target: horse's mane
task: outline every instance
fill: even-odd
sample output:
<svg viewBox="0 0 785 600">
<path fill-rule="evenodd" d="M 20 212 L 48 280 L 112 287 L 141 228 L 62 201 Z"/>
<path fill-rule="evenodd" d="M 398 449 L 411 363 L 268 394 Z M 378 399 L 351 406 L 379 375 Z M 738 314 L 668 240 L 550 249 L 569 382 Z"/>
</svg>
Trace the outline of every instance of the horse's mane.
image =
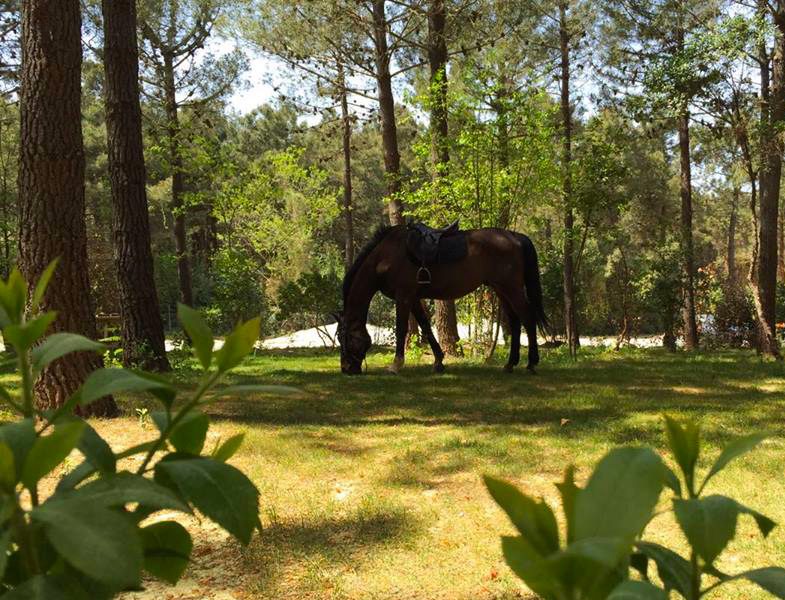
<svg viewBox="0 0 785 600">
<path fill-rule="evenodd" d="M 343 303 L 345 308 L 348 295 L 355 277 L 366 258 L 387 235 L 394 226 L 379 226 L 370 240 L 358 253 L 353 263 L 346 272 L 343 282 Z"/>
</svg>

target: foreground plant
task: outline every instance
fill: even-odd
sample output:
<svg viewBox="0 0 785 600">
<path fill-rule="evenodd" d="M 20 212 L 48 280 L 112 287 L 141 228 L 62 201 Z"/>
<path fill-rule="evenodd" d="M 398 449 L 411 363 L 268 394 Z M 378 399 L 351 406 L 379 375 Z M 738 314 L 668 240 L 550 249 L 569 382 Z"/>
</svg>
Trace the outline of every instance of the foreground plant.
<svg viewBox="0 0 785 600">
<path fill-rule="evenodd" d="M 720 495 L 702 495 L 707 483 L 733 460 L 757 446 L 766 436 L 753 435 L 737 439 L 725 448 L 700 482 L 696 470 L 700 452 L 699 426 L 691 422 L 684 425 L 666 417 L 668 444 L 680 471 L 679 478 L 652 449 L 625 447 L 612 450 L 599 462 L 583 489 L 574 483 L 574 468 L 568 467 L 563 482 L 557 485 L 561 497 L 566 526 L 565 536 L 561 539 L 554 514 L 546 502 L 533 500 L 508 483 L 486 476 L 485 482 L 493 498 L 507 513 L 520 535 L 502 538 L 503 553 L 509 566 L 533 591 L 546 600 L 667 600 L 672 590 L 687 600 L 697 600 L 722 585 L 738 579 L 749 580 L 778 598 L 785 598 L 785 568 L 766 567 L 735 574 L 724 573 L 715 566 L 717 559 L 735 535 L 738 520 L 741 515 L 752 516 L 764 538 L 776 526 L 772 520 L 728 497 Z M 672 492 L 670 507 L 691 548 L 688 558 L 667 547 L 640 539 L 643 531 L 656 515 L 655 508 L 665 487 Z M 656 565 L 658 582 L 650 581 L 649 563 Z M 629 578 L 636 571 L 639 579 Z"/>
<path fill-rule="evenodd" d="M 44 413 L 36 409 L 33 398 L 33 382 L 44 367 L 71 352 L 102 352 L 103 345 L 76 334 L 59 333 L 43 338 L 55 315 L 51 312 L 38 314 L 37 308 L 55 266 L 50 267 L 31 295 L 18 270 L 0 285 L 0 325 L 6 344 L 13 346 L 22 388 L 17 396 L 0 386 L 0 400 L 23 418 L 0 427 L 0 587 L 1 599 L 106 599 L 120 591 L 139 587 L 143 571 L 174 584 L 187 567 L 192 547 L 191 536 L 178 521 L 147 519 L 159 511 L 200 512 L 246 545 L 258 525 L 258 490 L 242 472 L 226 463 L 242 443 L 242 434 L 229 439 L 208 453 L 204 451 L 209 419 L 201 410 L 218 380 L 243 360 L 258 338 L 259 318 L 240 325 L 226 338 L 224 346 L 214 353 L 212 334 L 198 312 L 181 305 L 177 314 L 193 342 L 194 350 L 204 372 L 198 387 L 189 399 L 176 403 L 177 391 L 169 382 L 147 374 L 116 368 L 96 370 L 61 408 Z M 149 415 L 159 431 L 156 439 L 115 453 L 89 424 L 73 416 L 74 410 L 105 396 L 122 392 L 146 392 L 156 398 L 162 409 Z M 75 448 L 82 455 L 82 462 L 60 478 L 53 493 L 42 501 L 41 480 L 55 470 L 63 472 L 66 459 Z M 221 392 L 239 391 L 228 387 Z"/>
</svg>

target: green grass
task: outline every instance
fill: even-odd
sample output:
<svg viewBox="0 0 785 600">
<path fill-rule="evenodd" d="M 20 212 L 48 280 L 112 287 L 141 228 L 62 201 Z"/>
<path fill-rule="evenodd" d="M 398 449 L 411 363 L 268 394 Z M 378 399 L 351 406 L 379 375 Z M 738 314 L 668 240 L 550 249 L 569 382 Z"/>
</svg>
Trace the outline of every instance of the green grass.
<svg viewBox="0 0 785 600">
<path fill-rule="evenodd" d="M 555 486 L 567 464 L 574 463 L 582 480 L 602 454 L 617 444 L 647 444 L 663 450 L 662 413 L 700 420 L 706 442 L 705 465 L 732 436 L 762 430 L 771 431 L 774 437 L 714 480 L 709 491 L 727 493 L 785 524 L 783 434 L 785 430 L 785 366 L 763 362 L 750 353 L 670 354 L 657 350 L 616 352 L 585 351 L 576 364 L 557 351 L 545 351 L 538 375 L 502 373 L 500 364 L 487 365 L 467 360 L 451 363 L 445 376 L 434 375 L 426 358 L 394 377 L 384 371 L 392 356 L 381 352 L 369 356 L 367 375 L 351 378 L 339 374 L 337 354 L 325 352 L 277 352 L 251 358 L 236 372 L 234 383 L 265 382 L 293 386 L 303 391 L 300 395 L 223 400 L 210 410 L 220 429 L 246 429 L 246 443 L 236 461 L 261 488 L 264 531 L 242 554 L 243 589 L 249 598 L 526 598 L 526 591 L 503 564 L 498 537 L 512 529 L 480 484 L 482 472 L 505 477 L 557 507 Z M 746 519 L 720 565 L 727 571 L 778 563 L 785 565 L 785 527 L 762 541 Z M 674 546 L 683 543 L 678 530 L 667 516 L 653 522 L 647 536 Z M 753 588 L 727 586 L 710 598 L 764 598 Z"/>
</svg>

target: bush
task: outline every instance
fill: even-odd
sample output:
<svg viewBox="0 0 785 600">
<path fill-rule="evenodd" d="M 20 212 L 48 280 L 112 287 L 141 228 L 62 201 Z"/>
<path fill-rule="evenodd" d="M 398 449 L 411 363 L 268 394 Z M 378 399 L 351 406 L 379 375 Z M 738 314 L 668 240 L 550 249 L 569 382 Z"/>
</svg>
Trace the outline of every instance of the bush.
<svg viewBox="0 0 785 600">
<path fill-rule="evenodd" d="M 33 403 L 33 383 L 43 368 L 71 352 L 101 352 L 103 345 L 78 335 L 65 333 L 42 337 L 56 314 L 36 311 L 54 267 L 50 267 L 30 296 L 20 272 L 14 270 L 7 282 L 0 282 L 0 324 L 5 341 L 13 346 L 22 385 L 18 397 L 0 386 L 0 400 L 23 417 L 0 428 L 0 586 L 5 598 L 108 599 L 124 589 L 139 588 L 143 571 L 166 582 L 176 583 L 189 562 L 193 542 L 185 528 L 172 518 L 151 523 L 145 520 L 159 511 L 201 512 L 246 545 L 259 525 L 258 513 L 259 492 L 243 473 L 226 463 L 242 443 L 242 434 L 230 438 L 209 453 L 204 446 L 210 420 L 200 409 L 218 394 L 234 391 L 230 388 L 211 392 L 221 377 L 243 360 L 258 338 L 259 318 L 238 326 L 218 352 L 213 352 L 213 336 L 200 315 L 187 307 L 180 307 L 179 316 L 192 341 L 204 374 L 193 396 L 177 404 L 177 388 L 158 377 L 117 368 L 100 369 L 92 373 L 78 391 L 56 410 L 40 412 Z M 105 396 L 126 391 L 150 393 L 162 409 L 150 415 L 158 430 L 158 438 L 116 454 L 89 424 L 73 416 L 73 411 Z M 43 501 L 39 490 L 42 478 L 62 467 L 75 448 L 84 461 L 60 478 L 54 492 Z M 118 460 L 139 457 L 132 470 L 118 469 Z M 32 318 L 24 316 L 28 305 Z"/>
<path fill-rule="evenodd" d="M 575 485 L 573 467 L 568 468 L 563 483 L 557 484 L 565 515 L 566 531 L 561 540 L 554 514 L 545 502 L 533 500 L 508 483 L 488 477 L 484 479 L 492 496 L 505 511 L 520 535 L 503 537 L 502 545 L 506 563 L 537 594 L 547 600 L 666 600 L 672 590 L 687 600 L 697 600 L 720 586 L 737 579 L 747 579 L 777 597 L 785 599 L 785 568 L 766 567 L 735 574 L 722 573 L 715 565 L 716 560 L 734 537 L 739 516 L 752 516 L 764 538 L 776 524 L 760 513 L 726 496 L 703 494 L 706 484 L 733 460 L 752 449 L 765 438 L 761 435 L 753 435 L 735 440 L 724 449 L 699 484 L 697 469 L 700 446 L 699 427 L 693 423 L 681 424 L 666 417 L 668 443 L 682 477 L 677 476 L 651 448 L 626 447 L 614 449 L 599 462 L 584 488 Z M 690 548 L 690 557 L 683 557 L 672 549 L 640 539 L 644 530 L 658 514 L 654 510 L 665 487 L 672 491 L 671 508 Z M 656 565 L 661 587 L 650 579 L 649 563 Z M 713 583 L 704 586 L 704 576 L 715 578 Z M 637 572 L 641 580 L 630 579 L 631 571 Z"/>
<path fill-rule="evenodd" d="M 239 321 L 252 318 L 263 313 L 265 306 L 265 298 L 263 293 L 261 272 L 257 261 L 241 251 L 224 247 L 219 250 L 212 261 L 210 278 L 212 283 L 210 305 L 207 311 L 210 324 L 219 332 L 229 331 Z"/>
<path fill-rule="evenodd" d="M 291 331 L 308 328 L 317 328 L 326 345 L 335 346 L 335 341 L 324 326 L 331 319 L 330 315 L 341 305 L 341 282 L 334 272 L 324 274 L 311 272 L 302 274 L 296 281 L 284 283 L 279 290 L 277 304 L 279 312 L 279 318 L 285 330 Z"/>
</svg>

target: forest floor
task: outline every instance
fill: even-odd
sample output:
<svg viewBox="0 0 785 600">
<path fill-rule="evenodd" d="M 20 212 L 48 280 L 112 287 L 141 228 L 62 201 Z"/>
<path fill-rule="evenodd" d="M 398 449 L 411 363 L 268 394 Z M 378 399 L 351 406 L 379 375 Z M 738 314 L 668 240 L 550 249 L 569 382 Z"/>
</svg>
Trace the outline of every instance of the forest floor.
<svg viewBox="0 0 785 600">
<path fill-rule="evenodd" d="M 272 383 L 297 387 L 301 394 L 275 397 L 228 398 L 210 408 L 215 424 L 211 442 L 241 430 L 247 431 L 245 445 L 232 461 L 252 478 L 261 491 L 261 515 L 264 529 L 245 550 L 207 522 L 188 521 L 195 540 L 195 562 L 176 589 L 150 582 L 147 591 L 123 596 L 127 600 L 184 599 L 501 599 L 530 597 L 502 561 L 499 536 L 511 532 L 510 524 L 488 496 L 480 479 L 483 472 L 504 477 L 557 508 L 556 483 L 569 463 L 576 464 L 581 481 L 607 449 L 620 444 L 648 444 L 664 452 L 663 413 L 701 421 L 706 447 L 703 468 L 734 435 L 766 430 L 774 435 L 759 448 L 736 462 L 712 481 L 710 492 L 723 492 L 785 524 L 785 365 L 762 362 L 750 352 L 670 354 L 658 349 L 612 351 L 589 349 L 574 364 L 559 350 L 544 351 L 539 375 L 503 373 L 499 364 L 487 365 L 467 359 L 452 361 L 443 377 L 431 373 L 429 356 L 412 360 L 398 377 L 385 372 L 390 353 L 371 353 L 364 377 L 341 376 L 335 351 L 270 351 L 249 359 L 233 376 L 236 383 Z M 785 562 L 785 527 L 775 529 L 766 541 L 759 538 L 752 522 L 742 519 L 737 537 L 718 564 L 725 572 Z M 151 435 L 152 426 L 134 412 L 146 400 L 120 398 L 128 417 L 95 424 L 120 449 Z M 683 538 L 668 515 L 657 518 L 647 531 L 647 538 L 679 545 Z M 753 588 L 730 585 L 715 592 L 710 598 L 764 598 Z M 195 384 L 195 372 L 181 369 L 177 374 L 186 388 Z"/>
</svg>

